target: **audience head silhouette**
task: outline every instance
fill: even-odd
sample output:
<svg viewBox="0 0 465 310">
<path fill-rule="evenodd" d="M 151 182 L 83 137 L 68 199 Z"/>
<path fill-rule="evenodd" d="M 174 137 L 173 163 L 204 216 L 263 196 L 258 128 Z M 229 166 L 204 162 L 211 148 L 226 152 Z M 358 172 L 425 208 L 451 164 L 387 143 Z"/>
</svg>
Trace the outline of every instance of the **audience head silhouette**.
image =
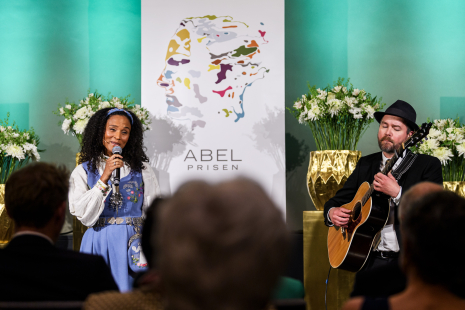
<svg viewBox="0 0 465 310">
<path fill-rule="evenodd" d="M 402 197 L 399 206 L 399 221 L 402 221 L 406 212 L 413 204 L 417 202 L 425 196 L 431 193 L 440 191 L 444 190 L 443 186 L 436 183 L 428 182 L 422 182 L 415 185 L 408 190 Z"/>
<path fill-rule="evenodd" d="M 264 309 L 270 300 L 272 291 L 286 262 L 289 244 L 289 235 L 281 213 L 260 186 L 254 182 L 246 179 L 239 179 L 214 185 L 199 181 L 193 181 L 185 184 L 167 201 L 160 205 L 158 217 L 159 228 L 155 235 L 158 242 L 157 246 L 160 250 L 157 255 L 161 276 L 161 282 L 166 296 L 168 309 L 198 310 L 239 309 Z"/>
<path fill-rule="evenodd" d="M 465 269 L 462 264 L 454 263 L 454 257 L 461 257 L 465 246 L 465 238 L 461 233 L 461 225 L 465 220 L 465 199 L 454 193 L 446 190 L 440 185 L 428 182 L 422 182 L 410 188 L 402 197 L 399 207 L 399 215 L 402 237 L 401 258 L 400 263 L 406 277 L 407 284 L 404 290 L 388 297 L 380 298 L 369 293 L 364 297 L 354 297 L 344 305 L 343 310 L 362 309 L 379 309 L 388 307 L 390 309 L 465 309 Z M 373 285 L 378 281 L 389 281 L 386 287 L 393 286 L 395 290 L 399 284 L 396 278 L 386 278 L 371 278 Z M 385 271 L 398 273 L 394 267 L 389 265 L 383 268 L 378 269 L 376 274 L 382 274 L 386 275 Z"/>
<path fill-rule="evenodd" d="M 5 248 L 0 250 L 0 292 L 0 301 L 31 302 L 27 304 L 12 304 L 10 308 L 29 308 L 37 302 L 42 301 L 47 302 L 47 308 L 61 309 L 78 307 L 77 301 L 84 301 L 89 294 L 118 289 L 110 270 L 101 256 L 86 254 L 55 247 L 53 243 L 57 241 L 65 219 L 67 199 L 69 184 L 69 173 L 65 167 L 41 162 L 30 164 L 13 173 L 8 179 L 5 186 L 5 206 L 9 216 L 13 218 L 16 232 Z M 71 301 L 75 304 L 61 303 L 65 301 Z M 93 281 L 88 279 L 98 279 Z"/>
<path fill-rule="evenodd" d="M 150 242 L 156 233 L 156 228 L 158 224 L 158 219 L 157 221 L 158 214 L 157 212 L 160 204 L 166 199 L 164 198 L 156 197 L 146 211 L 146 220 L 144 221 L 144 225 L 142 229 L 141 244 L 142 248 L 148 264 L 150 268 L 156 268 L 156 255 L 158 252 L 156 248 L 156 244 L 154 242 Z"/>
<path fill-rule="evenodd" d="M 15 223 L 16 231 L 38 231 L 46 235 L 56 242 L 64 222 L 66 211 L 66 206 L 69 184 L 69 171 L 63 166 L 57 167 L 56 165 L 40 162 L 42 163 L 33 163 L 26 166 L 13 173 L 6 182 L 5 189 L 5 206 L 9 216 L 13 219 Z"/>
<path fill-rule="evenodd" d="M 407 276 L 413 275 L 428 284 L 442 286 L 451 292 L 462 296 L 465 288 L 465 267 L 461 264 L 454 264 L 451 260 L 459 254 L 465 247 L 465 238 L 462 232 L 462 225 L 465 221 L 465 199 L 450 191 L 437 191 L 426 195 L 414 202 L 404 210 L 401 225 L 404 243 L 403 249 L 402 264 Z"/>
</svg>

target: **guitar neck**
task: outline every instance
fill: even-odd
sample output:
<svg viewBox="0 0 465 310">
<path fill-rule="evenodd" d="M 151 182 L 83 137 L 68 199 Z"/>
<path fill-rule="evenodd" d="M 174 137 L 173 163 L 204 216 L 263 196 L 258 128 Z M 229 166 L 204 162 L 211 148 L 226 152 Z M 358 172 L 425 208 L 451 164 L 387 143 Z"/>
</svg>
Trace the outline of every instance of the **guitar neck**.
<svg viewBox="0 0 465 310">
<path fill-rule="evenodd" d="M 388 159 L 384 167 L 381 171 L 382 174 L 387 175 L 392 169 L 392 168 L 398 159 L 400 157 L 396 154 L 398 153 L 395 153 L 392 158 Z"/>
<path fill-rule="evenodd" d="M 397 153 L 398 152 L 396 152 L 391 159 L 388 159 L 384 167 L 380 172 L 385 175 L 387 175 L 392 169 L 392 168 L 398 159 L 399 157 Z M 374 190 L 374 187 L 373 182 L 370 186 L 370 188 L 365 194 L 362 199 L 362 205 L 364 205 L 368 200 L 371 196 Z"/>
</svg>

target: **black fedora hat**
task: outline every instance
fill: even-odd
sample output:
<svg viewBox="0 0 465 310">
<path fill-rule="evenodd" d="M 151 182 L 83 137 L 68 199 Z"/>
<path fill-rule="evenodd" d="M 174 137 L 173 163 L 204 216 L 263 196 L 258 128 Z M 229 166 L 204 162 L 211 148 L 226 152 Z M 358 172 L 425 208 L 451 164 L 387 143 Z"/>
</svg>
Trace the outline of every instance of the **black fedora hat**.
<svg viewBox="0 0 465 310">
<path fill-rule="evenodd" d="M 384 115 L 391 115 L 395 116 L 400 117 L 405 120 L 408 125 L 411 129 L 415 131 L 419 129 L 419 127 L 416 123 L 416 113 L 414 109 L 411 105 L 406 102 L 401 100 L 397 100 L 397 101 L 387 108 L 385 112 L 375 112 L 374 115 L 375 119 L 380 123 Z"/>
</svg>

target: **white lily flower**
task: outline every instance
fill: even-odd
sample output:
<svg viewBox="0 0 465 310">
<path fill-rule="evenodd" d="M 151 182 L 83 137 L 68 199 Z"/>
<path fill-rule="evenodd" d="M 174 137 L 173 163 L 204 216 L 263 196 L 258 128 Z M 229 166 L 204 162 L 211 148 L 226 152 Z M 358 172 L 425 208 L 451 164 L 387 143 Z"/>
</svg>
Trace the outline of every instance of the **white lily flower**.
<svg viewBox="0 0 465 310">
<path fill-rule="evenodd" d="M 74 131 L 78 134 L 82 134 L 84 131 L 89 119 L 87 118 L 85 119 L 81 119 L 77 121 L 73 127 Z"/>
<path fill-rule="evenodd" d="M 438 137 L 441 133 L 440 131 L 434 128 L 431 128 L 429 132 L 428 137 L 429 139 L 433 138 L 433 139 Z"/>
<path fill-rule="evenodd" d="M 371 106 L 367 104 L 363 106 L 365 111 L 367 114 L 367 118 L 374 118 L 375 109 Z"/>
<path fill-rule="evenodd" d="M 76 111 L 75 115 L 72 117 L 76 120 L 80 119 L 84 119 L 87 115 L 88 114 L 88 110 L 87 107 L 84 107 L 80 108 L 80 109 Z"/>
<path fill-rule="evenodd" d="M 71 119 L 65 119 L 63 122 L 62 126 L 62 130 L 63 130 L 65 134 L 68 134 L 70 127 L 71 121 L 72 123 Z"/>
<path fill-rule="evenodd" d="M 327 93 L 326 91 L 320 91 L 318 96 L 316 97 L 322 100 L 325 100 L 326 99 Z"/>
<path fill-rule="evenodd" d="M 459 156 L 464 156 L 465 158 L 465 142 L 462 142 L 461 144 L 457 146 L 457 150 L 459 154 Z"/>
<path fill-rule="evenodd" d="M 438 158 L 441 162 L 442 165 L 446 165 L 448 161 L 452 160 L 453 154 L 451 150 L 445 147 L 438 147 L 437 149 L 432 151 L 433 156 Z"/>
<path fill-rule="evenodd" d="M 25 159 L 25 155 L 23 150 L 22 147 L 15 144 L 10 144 L 6 146 L 5 151 L 7 155 L 8 156 L 12 156 L 13 158 L 15 157 L 20 160 Z"/>
</svg>

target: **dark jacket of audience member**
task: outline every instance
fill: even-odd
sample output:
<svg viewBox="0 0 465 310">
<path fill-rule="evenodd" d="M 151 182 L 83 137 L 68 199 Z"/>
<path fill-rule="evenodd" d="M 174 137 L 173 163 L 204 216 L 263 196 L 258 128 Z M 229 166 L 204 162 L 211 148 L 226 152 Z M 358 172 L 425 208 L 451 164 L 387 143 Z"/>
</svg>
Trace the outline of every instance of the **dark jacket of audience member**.
<svg viewBox="0 0 465 310">
<path fill-rule="evenodd" d="M 53 244 L 57 240 L 65 219 L 69 174 L 65 168 L 43 163 L 35 163 L 27 166 L 12 174 L 5 185 L 5 206 L 8 213 L 15 223 L 16 232 L 9 244 L 0 253 L 0 301 L 82 301 L 91 293 L 118 289 L 104 260 L 100 257 L 56 248 Z"/>
</svg>

